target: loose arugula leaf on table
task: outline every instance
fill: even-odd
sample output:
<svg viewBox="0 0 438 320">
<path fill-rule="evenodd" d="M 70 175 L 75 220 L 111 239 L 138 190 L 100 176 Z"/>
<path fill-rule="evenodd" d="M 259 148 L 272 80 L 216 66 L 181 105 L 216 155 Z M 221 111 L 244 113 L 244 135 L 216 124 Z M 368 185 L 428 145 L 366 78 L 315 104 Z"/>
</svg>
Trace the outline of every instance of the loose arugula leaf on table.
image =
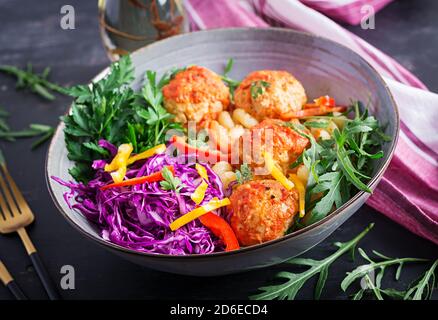
<svg viewBox="0 0 438 320">
<path fill-rule="evenodd" d="M 239 184 L 243 184 L 253 179 L 253 174 L 250 167 L 247 163 L 243 163 L 240 167 L 240 170 L 236 170 L 235 175 L 236 173 L 236 179 Z"/>
<path fill-rule="evenodd" d="M 406 292 L 403 298 L 405 300 L 414 300 L 431 299 L 434 289 L 438 287 L 438 276 L 436 272 L 438 265 L 438 258 L 432 265 L 416 283 L 415 285 L 411 285 Z"/>
<path fill-rule="evenodd" d="M 345 243 L 336 243 L 338 250 L 328 257 L 322 260 L 317 260 L 301 258 L 294 258 L 286 262 L 294 265 L 309 266 L 309 269 L 301 273 L 281 272 L 277 274 L 277 278 L 287 279 L 287 281 L 281 284 L 262 287 L 258 289 L 263 292 L 250 297 L 251 299 L 258 300 L 288 299 L 293 300 L 304 284 L 312 277 L 319 274 L 319 278 L 315 290 L 315 298 L 319 300 L 328 275 L 329 268 L 333 262 L 346 253 L 349 252 L 353 254 L 357 244 L 369 231 L 374 226 L 371 224 L 355 238 Z"/>
<path fill-rule="evenodd" d="M 54 132 L 53 128 L 49 126 L 40 124 L 31 124 L 28 129 L 13 131 L 10 128 L 7 122 L 6 117 L 10 114 L 6 111 L 0 107 L 0 139 L 8 141 L 13 141 L 17 138 L 23 138 L 40 137 L 37 141 L 32 144 L 32 149 L 36 148 L 49 139 L 50 139 Z"/>
<path fill-rule="evenodd" d="M 368 289 L 371 290 L 377 299 L 383 300 L 382 294 L 392 297 L 401 297 L 402 292 L 392 289 L 382 289 L 381 286 L 383 277 L 388 267 L 397 266 L 397 269 L 395 277 L 397 281 L 400 277 L 402 269 L 405 263 L 418 262 L 423 262 L 427 261 L 426 259 L 414 258 L 394 258 L 388 257 L 376 251 L 372 251 L 381 261 L 375 261 L 368 256 L 363 249 L 359 248 L 358 250 L 360 254 L 368 263 L 357 267 L 352 271 L 348 273 L 341 283 L 341 287 L 344 292 L 351 286 L 351 284 L 358 280 L 365 279 Z M 354 295 L 353 299 L 360 299 L 366 290 L 362 288 Z M 375 282 L 368 276 L 372 273 L 376 273 Z"/>
<path fill-rule="evenodd" d="M 31 64 L 29 63 L 26 69 L 21 69 L 14 66 L 6 65 L 0 65 L 0 72 L 2 72 L 15 76 L 17 80 L 16 87 L 19 89 L 24 88 L 28 88 L 32 92 L 48 100 L 54 100 L 55 98 L 52 92 L 57 92 L 63 94 L 67 94 L 67 89 L 55 83 L 49 81 L 48 79 L 50 72 L 50 68 L 45 68 L 41 74 L 35 73 Z"/>
<path fill-rule="evenodd" d="M 104 139 L 118 146 L 124 143 L 132 143 L 135 153 L 139 153 L 158 144 L 165 142 L 166 132 L 172 129 L 178 131 L 182 130 L 181 125 L 172 121 L 172 115 L 167 112 L 162 105 L 162 96 L 161 89 L 175 73 L 168 73 L 157 82 L 156 75 L 152 70 L 146 72 L 144 85 L 139 93 L 135 93 L 130 86 L 134 78 L 134 70 L 129 56 L 124 56 L 117 62 L 113 63 L 107 76 L 91 85 L 78 85 L 67 90 L 68 94 L 75 97 L 70 114 L 62 118 L 65 125 L 65 138 L 69 159 L 76 162 L 70 173 L 76 181 L 86 182 L 92 177 L 94 172 L 91 168 L 91 161 L 108 157 L 107 153 L 99 145 L 99 140 Z"/>
</svg>

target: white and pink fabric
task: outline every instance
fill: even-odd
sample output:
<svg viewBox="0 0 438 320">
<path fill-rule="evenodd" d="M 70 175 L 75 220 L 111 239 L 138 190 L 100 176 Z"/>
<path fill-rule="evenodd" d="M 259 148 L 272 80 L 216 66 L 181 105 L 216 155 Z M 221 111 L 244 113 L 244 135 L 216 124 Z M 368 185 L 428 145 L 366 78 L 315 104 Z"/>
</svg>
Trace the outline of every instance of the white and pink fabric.
<svg viewBox="0 0 438 320">
<path fill-rule="evenodd" d="M 268 27 L 272 25 L 287 27 L 320 35 L 345 45 L 359 54 L 378 70 L 385 79 L 397 103 L 401 118 L 401 128 L 400 137 L 394 157 L 381 182 L 367 203 L 374 208 L 413 232 L 438 244 L 438 95 L 430 92 L 422 82 L 397 62 L 362 39 L 349 32 L 331 19 L 352 24 L 359 24 L 369 10 L 363 10 L 364 6 L 370 5 L 376 12 L 393 0 L 216 0 L 212 1 L 198 0 L 186 0 L 186 9 L 190 17 L 193 29 L 197 30 L 232 27 Z"/>
</svg>

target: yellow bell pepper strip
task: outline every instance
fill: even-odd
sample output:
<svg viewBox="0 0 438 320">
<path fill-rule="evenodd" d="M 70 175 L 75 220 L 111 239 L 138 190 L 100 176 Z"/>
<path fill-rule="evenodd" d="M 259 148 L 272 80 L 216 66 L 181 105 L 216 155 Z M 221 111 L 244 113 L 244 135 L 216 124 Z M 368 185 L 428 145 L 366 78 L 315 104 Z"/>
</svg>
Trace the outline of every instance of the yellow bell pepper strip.
<svg viewBox="0 0 438 320">
<path fill-rule="evenodd" d="M 122 166 L 117 170 L 110 173 L 110 174 L 112 178 L 115 183 L 119 183 L 122 182 L 126 174 L 127 168 L 126 166 Z"/>
<path fill-rule="evenodd" d="M 233 230 L 229 224 L 225 220 L 219 216 L 211 212 L 209 212 L 204 215 L 200 216 L 199 218 L 201 222 L 205 227 L 209 228 L 211 232 L 219 238 L 226 245 L 225 251 L 231 251 L 236 250 L 240 248 L 238 240 Z"/>
<path fill-rule="evenodd" d="M 99 189 L 103 191 L 110 188 L 126 186 L 130 186 L 140 184 L 147 182 L 150 183 L 154 182 L 158 182 L 164 180 L 162 173 L 162 171 L 161 171 L 153 173 L 147 176 L 137 177 L 130 179 L 122 181 L 123 182 L 109 184 L 104 186 Z M 174 174 L 174 167 L 172 166 L 167 166 L 167 167 L 172 174 Z"/>
<path fill-rule="evenodd" d="M 113 159 L 110 164 L 106 164 L 104 168 L 105 171 L 108 172 L 114 171 L 119 169 L 119 168 L 127 165 L 127 162 L 133 150 L 132 144 L 128 143 L 130 144 L 122 144 L 118 147 L 118 151 L 116 155 Z"/>
<path fill-rule="evenodd" d="M 200 164 L 196 163 L 195 167 L 197 171 L 202 179 L 202 181 L 199 186 L 195 189 L 194 193 L 191 195 L 191 199 L 198 205 L 202 202 L 205 196 L 206 191 L 208 187 L 208 183 L 207 183 L 209 180 L 206 168 Z"/>
<path fill-rule="evenodd" d="M 206 168 L 202 165 L 198 163 L 196 163 L 195 167 L 197 171 L 201 177 L 203 179 L 208 182 L 209 180 Z"/>
<path fill-rule="evenodd" d="M 217 209 L 222 207 L 230 205 L 230 201 L 227 197 L 221 200 L 214 198 L 206 204 L 198 207 L 184 215 L 172 222 L 169 226 L 172 231 L 176 230 L 188 223 L 192 221 L 209 212 Z"/>
<path fill-rule="evenodd" d="M 208 187 L 208 185 L 205 180 L 202 180 L 201 184 L 197 187 L 191 196 L 191 199 L 198 205 L 202 202 L 205 196 L 206 191 Z"/>
<path fill-rule="evenodd" d="M 154 155 L 163 153 L 166 151 L 166 147 L 165 144 L 160 144 L 143 152 L 130 157 L 127 162 L 127 165 L 130 165 L 137 161 L 141 160 L 146 159 L 153 156 Z"/>
<path fill-rule="evenodd" d="M 271 154 L 267 152 L 264 152 L 263 154 L 265 162 L 265 165 L 270 174 L 288 190 L 290 190 L 294 187 L 294 183 L 287 178 L 282 172 L 275 164 Z"/>
<path fill-rule="evenodd" d="M 301 180 L 300 180 L 296 174 L 290 174 L 289 177 L 293 182 L 298 192 L 299 198 L 299 214 L 300 218 L 304 217 L 305 215 L 305 187 Z"/>
<path fill-rule="evenodd" d="M 123 181 L 127 170 L 127 162 L 129 157 L 133 150 L 132 144 L 123 144 L 119 146 L 117 155 L 113 159 L 111 163 L 105 165 L 104 170 L 107 172 L 111 172 L 112 179 L 117 183 Z"/>
</svg>

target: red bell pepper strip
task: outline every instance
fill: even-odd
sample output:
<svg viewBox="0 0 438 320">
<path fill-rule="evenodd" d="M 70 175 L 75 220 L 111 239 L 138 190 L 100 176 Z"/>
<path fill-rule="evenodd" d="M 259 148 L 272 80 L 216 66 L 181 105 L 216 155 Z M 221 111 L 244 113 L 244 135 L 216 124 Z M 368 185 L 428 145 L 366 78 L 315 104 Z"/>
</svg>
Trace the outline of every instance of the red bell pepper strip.
<svg viewBox="0 0 438 320">
<path fill-rule="evenodd" d="M 347 109 L 347 107 L 343 106 L 330 107 L 324 106 L 320 106 L 322 107 L 309 108 L 301 110 L 289 112 L 282 115 L 282 118 L 286 120 L 286 119 L 290 120 L 290 119 L 307 117 L 312 116 L 318 116 L 333 112 L 345 112 Z"/>
<path fill-rule="evenodd" d="M 322 96 L 316 99 L 314 99 L 314 103 L 306 103 L 303 107 L 304 109 L 309 108 L 315 108 L 323 106 L 330 107 L 334 107 L 336 106 L 335 99 L 327 95 L 326 96 Z"/>
<path fill-rule="evenodd" d="M 211 212 L 209 212 L 199 217 L 200 222 L 206 227 L 210 229 L 212 233 L 221 239 L 226 246 L 225 251 L 231 251 L 236 250 L 240 248 L 239 243 L 235 234 L 233 230 L 229 224 L 222 218 Z"/>
<path fill-rule="evenodd" d="M 110 188 L 118 187 L 135 185 L 147 182 L 151 183 L 154 182 L 162 181 L 164 179 L 161 171 L 159 171 L 147 176 L 138 177 L 122 181 L 122 182 L 108 184 L 100 188 L 101 191 L 103 191 Z M 174 170 L 173 166 L 167 166 L 167 167 L 174 175 Z"/>
<path fill-rule="evenodd" d="M 190 145 L 185 141 L 183 137 L 173 136 L 171 139 L 171 143 L 181 152 L 185 154 L 195 154 L 200 160 L 208 162 L 213 161 L 229 161 L 230 157 L 230 154 L 225 154 L 217 150 L 201 149 Z"/>
</svg>

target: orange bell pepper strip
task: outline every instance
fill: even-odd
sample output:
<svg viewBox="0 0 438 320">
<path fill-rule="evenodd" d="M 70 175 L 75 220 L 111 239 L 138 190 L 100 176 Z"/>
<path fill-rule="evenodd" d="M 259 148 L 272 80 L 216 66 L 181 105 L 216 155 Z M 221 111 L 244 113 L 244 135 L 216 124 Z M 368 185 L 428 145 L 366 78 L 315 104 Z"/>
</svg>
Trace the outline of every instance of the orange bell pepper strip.
<svg viewBox="0 0 438 320">
<path fill-rule="evenodd" d="M 225 251 L 231 251 L 240 249 L 239 243 L 235 234 L 233 230 L 229 224 L 225 220 L 219 216 L 211 212 L 209 212 L 199 217 L 200 222 L 206 227 L 211 230 L 212 233 L 222 240 L 226 247 Z"/>
<path fill-rule="evenodd" d="M 321 106 L 319 107 L 309 108 L 301 110 L 293 111 L 286 113 L 283 114 L 282 117 L 284 120 L 288 120 L 298 118 L 302 118 L 312 116 L 318 116 L 333 112 L 345 112 L 347 109 L 347 107 L 343 106 L 329 107 L 325 106 Z"/>
<path fill-rule="evenodd" d="M 181 152 L 185 154 L 196 154 L 200 160 L 208 162 L 211 161 L 229 161 L 230 157 L 230 154 L 225 154 L 217 150 L 201 149 L 190 145 L 185 141 L 183 137 L 177 136 L 173 136 L 171 139 L 171 143 Z"/>
<path fill-rule="evenodd" d="M 149 183 L 161 181 L 164 179 L 161 171 L 159 171 L 147 176 L 138 177 L 122 181 L 123 182 L 112 183 L 104 186 L 99 189 L 102 191 L 107 190 L 107 189 L 116 187 L 129 186 L 135 185 L 147 182 Z M 174 170 L 173 166 L 167 166 L 167 167 L 174 175 Z"/>
<path fill-rule="evenodd" d="M 336 106 L 335 99 L 327 95 L 323 96 L 322 96 L 316 99 L 314 99 L 314 103 L 307 103 L 302 107 L 305 108 L 314 108 L 322 106 L 330 107 L 334 107 Z"/>
</svg>

